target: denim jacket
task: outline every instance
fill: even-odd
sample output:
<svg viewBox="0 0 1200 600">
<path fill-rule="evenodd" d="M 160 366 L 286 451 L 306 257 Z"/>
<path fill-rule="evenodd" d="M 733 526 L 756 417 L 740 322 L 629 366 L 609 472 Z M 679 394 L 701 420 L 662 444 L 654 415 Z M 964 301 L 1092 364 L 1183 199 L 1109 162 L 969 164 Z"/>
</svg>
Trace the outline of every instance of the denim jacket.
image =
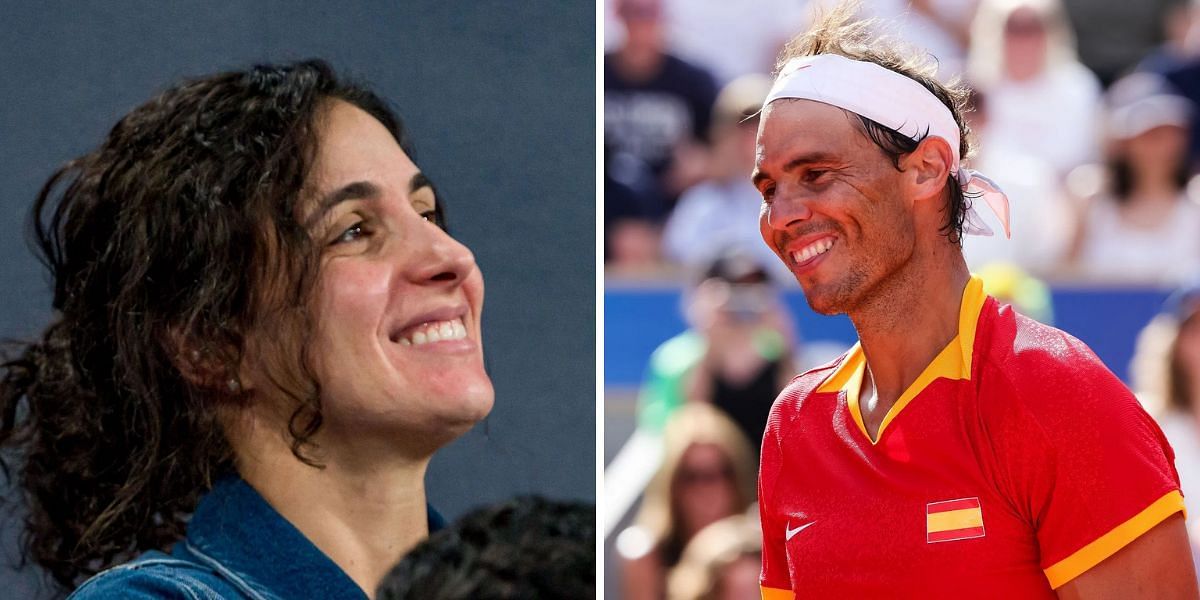
<svg viewBox="0 0 1200 600">
<path fill-rule="evenodd" d="M 273 508 L 246 482 L 236 476 L 222 479 L 200 501 L 188 525 L 186 538 L 175 544 L 170 554 L 153 550 L 128 563 L 114 567 L 92 577 L 70 595 L 68 600 L 104 600 L 116 598 L 139 600 L 179 599 L 185 600 L 234 599 L 269 600 L 310 599 L 314 598 L 366 600 L 367 596 L 341 569 Z M 430 531 L 444 527 L 444 520 L 430 506 L 427 510 Z"/>
</svg>

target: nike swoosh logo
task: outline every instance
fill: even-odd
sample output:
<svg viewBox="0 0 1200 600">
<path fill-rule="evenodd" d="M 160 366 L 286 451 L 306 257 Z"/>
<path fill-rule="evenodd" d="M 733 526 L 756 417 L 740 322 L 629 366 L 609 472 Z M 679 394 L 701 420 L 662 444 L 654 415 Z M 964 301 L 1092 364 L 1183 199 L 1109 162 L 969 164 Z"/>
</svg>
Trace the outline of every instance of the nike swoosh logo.
<svg viewBox="0 0 1200 600">
<path fill-rule="evenodd" d="M 790 541 L 796 534 L 812 525 L 814 525 L 816 521 L 812 521 L 793 529 L 785 527 L 785 541 Z"/>
</svg>

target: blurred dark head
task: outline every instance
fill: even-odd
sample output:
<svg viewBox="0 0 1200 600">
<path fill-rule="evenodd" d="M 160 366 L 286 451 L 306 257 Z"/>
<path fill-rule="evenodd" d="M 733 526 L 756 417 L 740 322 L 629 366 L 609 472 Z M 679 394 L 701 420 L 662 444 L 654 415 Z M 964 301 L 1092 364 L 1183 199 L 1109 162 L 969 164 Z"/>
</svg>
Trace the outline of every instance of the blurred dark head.
<svg viewBox="0 0 1200 600">
<path fill-rule="evenodd" d="M 595 510 L 593 506 L 577 503 L 552 501 L 535 497 L 525 497 L 470 513 L 444 530 L 436 532 L 406 555 L 388 574 L 381 583 L 376 596 L 380 600 L 501 600 L 534 598 L 561 599 L 595 598 Z"/>
<path fill-rule="evenodd" d="M 698 284 L 710 280 L 717 280 L 732 284 L 762 284 L 770 281 L 766 268 L 753 254 L 742 248 L 735 246 L 729 246 L 716 251 L 698 278 Z"/>
<path fill-rule="evenodd" d="M 695 288 L 690 295 L 687 312 L 692 323 L 702 331 L 719 320 L 718 316 L 728 317 L 733 323 L 753 324 L 761 321 L 771 307 L 777 292 L 764 265 L 752 253 L 739 247 L 731 246 L 717 251 L 707 266 L 700 274 Z"/>
</svg>

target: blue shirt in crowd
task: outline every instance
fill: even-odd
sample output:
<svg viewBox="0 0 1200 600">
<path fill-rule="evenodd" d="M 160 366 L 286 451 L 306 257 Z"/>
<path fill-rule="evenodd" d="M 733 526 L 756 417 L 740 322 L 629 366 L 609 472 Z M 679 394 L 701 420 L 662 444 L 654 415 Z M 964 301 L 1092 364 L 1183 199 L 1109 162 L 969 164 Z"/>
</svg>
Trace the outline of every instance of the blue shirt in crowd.
<svg viewBox="0 0 1200 600">
<path fill-rule="evenodd" d="M 107 570 L 87 580 L 67 600 L 103 600 L 116 598 L 137 600 L 182 599 L 196 600 L 223 599 L 280 600 L 317 598 L 367 600 L 366 596 L 353 580 L 280 514 L 256 491 L 241 478 L 234 476 L 222 479 L 201 500 L 188 525 L 186 538 L 175 545 L 170 554 L 152 550 L 130 562 Z M 427 508 L 430 532 L 444 527 L 444 520 L 431 508 Z"/>
</svg>

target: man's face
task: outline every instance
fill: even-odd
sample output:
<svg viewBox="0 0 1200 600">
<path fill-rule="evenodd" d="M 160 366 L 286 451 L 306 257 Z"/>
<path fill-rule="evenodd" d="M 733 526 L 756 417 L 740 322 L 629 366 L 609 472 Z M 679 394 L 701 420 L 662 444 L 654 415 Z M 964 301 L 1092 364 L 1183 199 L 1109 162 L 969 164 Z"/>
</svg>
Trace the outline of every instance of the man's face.
<svg viewBox="0 0 1200 600">
<path fill-rule="evenodd" d="M 808 100 L 791 99 L 772 102 L 763 111 L 758 132 L 754 182 L 764 198 L 760 214 L 760 230 L 764 240 L 794 273 L 812 309 L 825 315 L 853 311 L 869 298 L 872 289 L 909 260 L 914 250 L 915 230 L 911 203 L 900 195 L 901 174 L 882 150 L 864 134 L 857 116 L 830 105 Z"/>
<path fill-rule="evenodd" d="M 662 32 L 662 11 L 661 0 L 624 0 L 618 3 L 616 11 L 617 15 L 622 21 L 626 30 L 626 44 L 641 47 L 656 47 L 661 44 Z"/>
</svg>

